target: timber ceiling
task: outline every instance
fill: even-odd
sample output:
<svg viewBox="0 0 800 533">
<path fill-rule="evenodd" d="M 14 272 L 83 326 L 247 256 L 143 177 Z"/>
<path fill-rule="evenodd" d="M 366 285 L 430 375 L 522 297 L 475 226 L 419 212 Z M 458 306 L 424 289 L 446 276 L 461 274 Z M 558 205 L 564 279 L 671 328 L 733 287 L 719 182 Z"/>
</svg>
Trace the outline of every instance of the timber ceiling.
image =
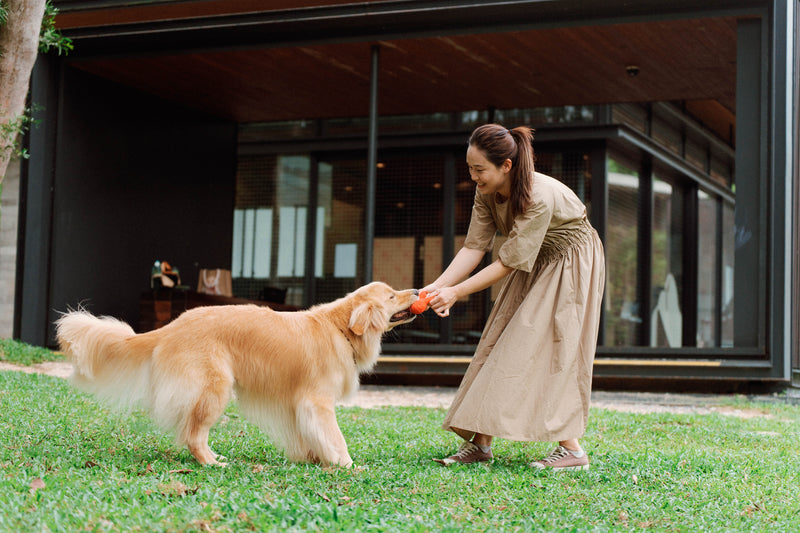
<svg viewBox="0 0 800 533">
<path fill-rule="evenodd" d="M 737 18 L 721 17 L 534 29 L 525 31 L 500 31 L 351 42 L 193 51 L 139 55 L 72 57 L 71 63 L 82 70 L 205 112 L 239 122 L 254 122 L 306 118 L 364 116 L 368 113 L 372 45 L 380 45 L 378 109 L 381 115 L 410 114 L 433 112 L 625 102 L 678 101 L 728 142 L 735 118 L 736 55 Z M 630 66 L 637 67 L 637 76 L 628 75 Z"/>
</svg>

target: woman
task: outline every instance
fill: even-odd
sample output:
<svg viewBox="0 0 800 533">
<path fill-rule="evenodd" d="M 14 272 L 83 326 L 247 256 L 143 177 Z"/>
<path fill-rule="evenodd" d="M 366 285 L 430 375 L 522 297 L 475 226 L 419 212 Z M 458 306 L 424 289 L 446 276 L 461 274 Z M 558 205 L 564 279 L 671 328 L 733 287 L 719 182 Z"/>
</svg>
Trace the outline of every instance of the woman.
<svg viewBox="0 0 800 533">
<path fill-rule="evenodd" d="M 603 248 L 598 236 L 587 220 L 585 206 L 567 186 L 548 176 L 535 172 L 531 129 L 523 126 L 510 130 L 494 123 L 478 127 L 470 137 L 466 160 L 476 191 L 470 224 L 465 244 L 439 278 L 424 289 L 434 297 L 429 305 L 443 318 L 457 301 L 504 280 L 472 360 L 442 426 L 465 439 L 455 454 L 435 461 L 446 464 L 492 461 L 491 444 L 493 437 L 522 441 L 559 442 L 549 456 L 530 465 L 539 469 L 588 469 L 589 461 L 578 440 L 585 433 L 590 400 L 592 368 L 598 332 L 605 273 Z M 469 277 L 492 247 L 496 231 L 508 237 L 499 250 L 498 259 Z"/>
</svg>

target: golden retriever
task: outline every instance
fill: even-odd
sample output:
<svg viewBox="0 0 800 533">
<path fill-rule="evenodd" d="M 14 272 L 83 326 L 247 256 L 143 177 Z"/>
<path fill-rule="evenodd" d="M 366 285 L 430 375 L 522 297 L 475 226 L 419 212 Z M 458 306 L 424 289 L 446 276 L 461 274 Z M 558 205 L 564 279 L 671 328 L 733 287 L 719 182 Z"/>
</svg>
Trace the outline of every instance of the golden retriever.
<svg viewBox="0 0 800 533">
<path fill-rule="evenodd" d="M 337 401 L 356 392 L 360 374 L 374 368 L 379 354 L 382 335 L 397 325 L 412 321 L 415 317 L 408 309 L 419 297 L 416 289 L 397 291 L 382 282 L 372 282 L 335 301 L 296 312 L 280 312 L 253 305 L 200 307 L 187 311 L 163 328 L 138 335 L 125 323 L 110 317 L 96 317 L 83 310 L 69 311 L 56 321 L 56 335 L 60 348 L 74 363 L 73 384 L 120 408 L 138 407 L 145 408 L 160 427 L 175 433 L 177 444 L 185 444 L 199 463 L 224 465 L 208 445 L 209 430 L 223 413 L 234 391 L 244 417 L 256 424 L 284 450 L 290 461 L 352 466 L 352 460 L 337 422 L 334 407 Z"/>
</svg>

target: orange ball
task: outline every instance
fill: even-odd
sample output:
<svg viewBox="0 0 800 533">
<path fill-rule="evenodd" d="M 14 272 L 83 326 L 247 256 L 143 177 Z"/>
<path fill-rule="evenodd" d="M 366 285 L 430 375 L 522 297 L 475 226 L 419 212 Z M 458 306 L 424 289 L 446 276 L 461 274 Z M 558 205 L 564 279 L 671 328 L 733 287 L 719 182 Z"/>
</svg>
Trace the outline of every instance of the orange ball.
<svg viewBox="0 0 800 533">
<path fill-rule="evenodd" d="M 425 291 L 421 291 L 419 295 L 419 299 L 413 303 L 410 307 L 410 311 L 415 314 L 420 314 L 424 312 L 428 307 L 429 302 L 433 299 L 433 296 L 428 296 Z"/>
</svg>

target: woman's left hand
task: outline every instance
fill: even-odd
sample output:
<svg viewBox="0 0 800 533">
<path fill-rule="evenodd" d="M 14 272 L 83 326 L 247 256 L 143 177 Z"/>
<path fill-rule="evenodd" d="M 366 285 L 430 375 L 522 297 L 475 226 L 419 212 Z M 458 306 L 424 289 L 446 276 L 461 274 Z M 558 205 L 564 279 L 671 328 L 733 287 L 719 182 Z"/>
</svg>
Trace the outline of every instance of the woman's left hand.
<svg viewBox="0 0 800 533">
<path fill-rule="evenodd" d="M 447 287 L 438 290 L 433 293 L 434 297 L 429 304 L 431 308 L 435 311 L 438 316 L 443 317 L 449 316 L 449 311 L 458 299 L 457 291 L 451 287 Z"/>
</svg>

